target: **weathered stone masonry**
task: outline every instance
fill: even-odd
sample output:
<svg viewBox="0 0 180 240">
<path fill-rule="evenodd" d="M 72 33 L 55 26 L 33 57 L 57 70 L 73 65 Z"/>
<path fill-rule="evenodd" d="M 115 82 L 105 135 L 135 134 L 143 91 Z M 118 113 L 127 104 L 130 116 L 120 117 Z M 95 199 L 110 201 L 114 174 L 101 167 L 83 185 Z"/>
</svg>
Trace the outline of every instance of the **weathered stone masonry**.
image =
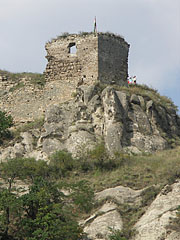
<svg viewBox="0 0 180 240">
<path fill-rule="evenodd" d="M 84 84 L 87 85 L 91 85 L 98 81 L 109 84 L 113 84 L 126 85 L 127 74 L 128 70 L 128 54 L 129 46 L 124 39 L 116 35 L 99 33 L 100 34 L 73 34 L 66 37 L 62 36 L 46 44 L 47 55 L 48 63 L 45 71 L 46 83 L 43 88 L 39 88 L 38 86 L 31 84 L 28 79 L 18 79 L 21 86 L 13 91 L 9 90 L 18 84 L 8 79 L 0 79 L 0 110 L 6 111 L 13 116 L 15 122 L 27 122 L 41 117 L 44 113 L 47 107 L 52 104 L 58 104 L 66 101 L 72 98 L 73 92 L 75 92 L 77 86 Z M 76 53 L 71 53 L 72 47 L 76 47 Z"/>
<path fill-rule="evenodd" d="M 109 84 L 127 85 L 126 81 L 128 72 L 128 54 L 129 46 L 124 39 L 119 36 L 108 34 L 98 33 L 100 34 L 76 35 L 69 35 L 65 37 L 61 37 L 51 41 L 51 42 L 46 44 L 47 56 L 48 62 L 45 73 L 48 80 L 55 79 L 59 81 L 65 81 L 70 87 L 75 86 L 78 84 L 85 84 L 90 85 L 97 81 Z M 72 45 L 76 47 L 76 53 L 71 53 L 71 49 Z"/>
</svg>

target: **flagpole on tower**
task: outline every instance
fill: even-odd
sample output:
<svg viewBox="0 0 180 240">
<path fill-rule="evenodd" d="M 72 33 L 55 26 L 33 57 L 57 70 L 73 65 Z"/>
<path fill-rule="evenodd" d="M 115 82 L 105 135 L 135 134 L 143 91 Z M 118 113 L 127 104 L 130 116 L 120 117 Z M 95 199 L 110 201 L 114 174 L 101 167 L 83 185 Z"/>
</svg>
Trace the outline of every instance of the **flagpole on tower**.
<svg viewBox="0 0 180 240">
<path fill-rule="evenodd" d="M 96 17 L 95 15 L 94 22 L 94 34 L 97 34 L 97 26 L 96 21 Z"/>
</svg>

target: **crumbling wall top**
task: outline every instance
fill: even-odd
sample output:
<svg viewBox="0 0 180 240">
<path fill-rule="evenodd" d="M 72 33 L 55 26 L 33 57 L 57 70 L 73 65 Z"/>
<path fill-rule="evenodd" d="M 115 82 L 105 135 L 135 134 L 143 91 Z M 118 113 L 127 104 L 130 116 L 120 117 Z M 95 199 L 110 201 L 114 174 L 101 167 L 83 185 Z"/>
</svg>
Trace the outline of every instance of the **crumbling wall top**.
<svg viewBox="0 0 180 240">
<path fill-rule="evenodd" d="M 125 41 L 124 37 L 118 34 L 116 34 L 109 32 L 100 32 L 96 33 L 92 32 L 79 32 L 81 33 L 76 34 L 78 33 L 71 33 L 73 34 L 67 33 L 63 33 L 55 38 L 53 38 L 49 41 L 46 43 L 48 44 L 59 41 L 60 39 L 61 41 L 67 39 L 65 40 L 80 38 L 95 37 L 97 38 L 99 36 L 104 36 L 112 38 L 115 38 L 126 44 L 128 45 L 126 46 L 131 46 Z"/>
</svg>

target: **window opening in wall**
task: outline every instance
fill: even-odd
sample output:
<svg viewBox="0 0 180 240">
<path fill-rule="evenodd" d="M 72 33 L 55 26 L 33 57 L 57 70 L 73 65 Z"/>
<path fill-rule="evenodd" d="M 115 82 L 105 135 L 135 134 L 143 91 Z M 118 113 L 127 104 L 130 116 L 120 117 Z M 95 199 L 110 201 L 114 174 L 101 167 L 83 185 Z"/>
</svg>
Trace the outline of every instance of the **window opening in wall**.
<svg viewBox="0 0 180 240">
<path fill-rule="evenodd" d="M 69 53 L 72 54 L 76 54 L 77 50 L 76 45 L 75 43 L 70 43 L 68 47 L 69 49 Z"/>
</svg>

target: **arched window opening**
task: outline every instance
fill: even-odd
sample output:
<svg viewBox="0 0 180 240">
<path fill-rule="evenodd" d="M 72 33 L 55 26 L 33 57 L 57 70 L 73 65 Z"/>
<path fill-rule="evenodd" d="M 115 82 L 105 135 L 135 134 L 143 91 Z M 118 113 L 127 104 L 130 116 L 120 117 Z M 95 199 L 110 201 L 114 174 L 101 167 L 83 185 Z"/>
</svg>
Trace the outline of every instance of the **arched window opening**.
<svg viewBox="0 0 180 240">
<path fill-rule="evenodd" d="M 77 50 L 76 45 L 75 43 L 70 43 L 68 47 L 69 47 L 69 53 L 72 54 L 76 54 Z"/>
</svg>

